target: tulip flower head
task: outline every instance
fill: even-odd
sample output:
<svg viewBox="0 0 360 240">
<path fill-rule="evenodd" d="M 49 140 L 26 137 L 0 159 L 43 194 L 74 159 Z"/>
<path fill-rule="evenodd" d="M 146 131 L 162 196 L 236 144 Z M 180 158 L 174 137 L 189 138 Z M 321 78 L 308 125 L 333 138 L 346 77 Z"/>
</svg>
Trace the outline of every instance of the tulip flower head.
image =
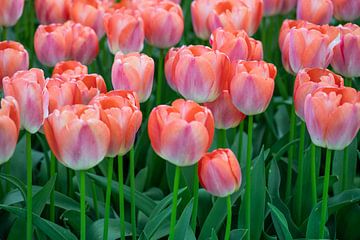
<svg viewBox="0 0 360 240">
<path fill-rule="evenodd" d="M 213 9 L 214 5 L 216 4 L 217 0 L 193 0 L 191 4 L 192 26 L 193 24 L 194 31 L 197 37 L 202 39 L 204 40 L 208 40 L 212 31 L 211 30 L 208 24 L 208 19 L 209 15 Z"/>
<path fill-rule="evenodd" d="M 334 17 L 339 20 L 347 21 L 351 21 L 355 20 L 360 17 L 360 1 L 356 0 L 332 0 L 334 7 Z"/>
<path fill-rule="evenodd" d="M 0 15 L 0 26 L 10 27 L 15 25 L 21 16 L 23 12 L 24 4 L 24 0 L 2 0 L 1 2 Z"/>
<path fill-rule="evenodd" d="M 178 99 L 173 102 L 171 106 L 163 105 L 158 106 L 153 109 L 150 115 L 148 125 L 148 132 L 152 147 L 157 154 L 166 160 L 178 166 L 189 166 L 197 163 L 210 146 L 212 142 L 214 133 L 214 120 L 211 111 L 205 107 L 203 107 L 192 101 L 188 100 Z"/>
<path fill-rule="evenodd" d="M 233 152 L 229 149 L 217 149 L 212 152 L 204 154 L 204 155 L 199 162 L 198 170 L 198 174 L 201 185 L 211 194 L 218 197 L 224 197 L 230 195 L 239 189 L 241 184 L 242 179 L 241 170 L 237 159 Z"/>
<path fill-rule="evenodd" d="M 52 73 L 52 77 L 61 76 L 79 76 L 84 74 L 88 74 L 88 69 L 86 65 L 84 65 L 77 61 L 63 61 L 58 63 L 57 63 L 54 68 Z"/>
<path fill-rule="evenodd" d="M 279 14 L 285 14 L 289 12 L 296 7 L 297 0 L 263 0 L 264 4 L 264 15 L 267 16 L 271 16 Z"/>
<path fill-rule="evenodd" d="M 102 76 L 101 76 L 97 74 L 86 74 L 75 78 L 74 80 L 76 81 L 77 86 L 80 91 L 82 104 L 88 104 L 95 96 L 106 93 L 107 91 L 105 82 Z"/>
<path fill-rule="evenodd" d="M 63 23 L 70 19 L 70 14 L 71 4 L 72 0 L 35 0 L 35 7 L 37 18 L 41 24 L 62 23 Z"/>
<path fill-rule="evenodd" d="M 300 19 L 305 20 L 311 22 L 315 24 L 326 24 L 330 23 L 333 13 L 333 9 L 334 9 L 333 5 L 332 0 L 315 0 L 317 1 L 309 0 L 298 0 L 297 7 L 297 19 Z"/>
</svg>

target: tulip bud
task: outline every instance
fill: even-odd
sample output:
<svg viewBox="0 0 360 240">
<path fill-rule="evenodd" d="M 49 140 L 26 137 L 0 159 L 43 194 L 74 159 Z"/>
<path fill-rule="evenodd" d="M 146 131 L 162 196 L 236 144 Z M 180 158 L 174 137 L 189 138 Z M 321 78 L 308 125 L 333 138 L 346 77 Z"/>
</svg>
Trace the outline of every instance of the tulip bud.
<svg viewBox="0 0 360 240">
<path fill-rule="evenodd" d="M 353 21 L 360 17 L 360 1 L 358 0 L 332 0 L 334 7 L 334 17 L 339 20 L 348 21 Z"/>
<path fill-rule="evenodd" d="M 71 7 L 71 1 L 73 0 L 35 0 L 35 7 L 37 18 L 41 24 L 62 23 L 67 22 L 65 21 L 69 20 L 70 15 L 69 11 Z"/>
<path fill-rule="evenodd" d="M 148 132 L 152 147 L 157 154 L 166 160 L 178 166 L 189 166 L 194 164 L 200 160 L 201 156 L 205 153 L 212 143 L 214 132 L 214 120 L 210 110 L 192 101 L 187 101 L 179 98 L 178 100 L 174 101 L 171 106 L 163 105 L 158 106 L 153 109 L 150 115 L 148 125 Z"/>
<path fill-rule="evenodd" d="M 331 20 L 333 13 L 333 5 L 332 0 L 315 0 L 317 1 L 309 0 L 298 0 L 297 9 L 297 19 L 300 19 L 305 20 L 311 22 L 315 24 L 328 24 Z"/>
<path fill-rule="evenodd" d="M 24 2 L 24 0 L 3 0 L 1 1 L 0 14 L 0 26 L 10 27 L 15 25 L 21 16 L 23 12 Z"/>
<path fill-rule="evenodd" d="M 279 14 L 285 14 L 289 12 L 296 7 L 297 0 L 263 0 L 264 4 L 264 15 L 267 16 L 271 16 Z"/>
<path fill-rule="evenodd" d="M 201 185 L 211 194 L 218 197 L 224 197 L 230 195 L 239 189 L 241 184 L 242 176 L 240 167 L 237 159 L 233 152 L 229 149 L 217 149 L 210 153 L 206 153 L 199 162 L 198 169 L 198 174 Z"/>
<path fill-rule="evenodd" d="M 53 70 L 52 77 L 61 76 L 77 76 L 85 74 L 88 74 L 88 69 L 86 65 L 84 65 L 77 61 L 63 61 L 56 64 Z"/>
</svg>

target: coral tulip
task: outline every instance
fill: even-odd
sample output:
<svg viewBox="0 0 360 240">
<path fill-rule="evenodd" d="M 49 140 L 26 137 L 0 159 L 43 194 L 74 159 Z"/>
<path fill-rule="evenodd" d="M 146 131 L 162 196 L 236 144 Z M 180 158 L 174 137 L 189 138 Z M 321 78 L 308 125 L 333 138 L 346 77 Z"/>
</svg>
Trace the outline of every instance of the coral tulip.
<svg viewBox="0 0 360 240">
<path fill-rule="evenodd" d="M 132 53 L 125 55 L 118 53 L 115 58 L 112 68 L 112 82 L 114 89 L 127 90 L 136 92 L 140 102 L 144 102 L 150 97 L 152 89 L 154 72 L 154 62 L 152 58 L 144 54 L 136 53 Z"/>
<path fill-rule="evenodd" d="M 48 93 L 46 87 L 43 70 L 34 68 L 26 71 L 19 71 L 15 73 L 12 77 L 4 77 L 3 82 L 4 92 L 5 96 L 13 96 L 17 101 L 19 105 L 20 114 L 21 120 L 21 126 L 26 130 L 31 133 L 35 133 L 39 130 L 48 114 L 48 108 L 49 98 Z"/>
<path fill-rule="evenodd" d="M 5 76 L 9 76 L 10 77 L 16 72 L 22 70 L 27 70 L 29 66 L 29 57 L 28 53 L 24 47 L 19 43 L 12 41 L 2 41 L 4 42 L 0 42 L 0 89 L 2 89 L 2 80 Z"/>
<path fill-rule="evenodd" d="M 356 0 L 332 0 L 334 7 L 334 17 L 339 20 L 347 21 L 351 21 L 355 20 L 360 17 L 360 1 Z"/>
<path fill-rule="evenodd" d="M 289 12 L 296 7 L 297 0 L 263 0 L 264 4 L 264 15 L 267 16 L 271 16 L 279 14 L 285 14 Z"/>
<path fill-rule="evenodd" d="M 191 4 L 191 8 L 192 22 L 194 30 L 196 36 L 204 40 L 208 40 L 210 36 L 211 32 L 211 31 L 208 25 L 208 17 L 214 6 L 217 1 L 218 0 L 193 0 Z"/>
<path fill-rule="evenodd" d="M 200 160 L 201 156 L 205 153 L 212 143 L 214 132 L 214 120 L 211 111 L 205 107 L 203 107 L 192 101 L 188 100 L 178 99 L 173 102 L 171 106 L 161 105 L 153 109 L 150 115 L 148 125 L 148 132 L 152 147 L 157 154 L 166 160 L 178 166 L 189 166 L 194 164 Z"/>
<path fill-rule="evenodd" d="M 59 110 L 55 110 L 46 120 L 44 124 L 44 130 L 47 141 L 52 151 L 58 160 L 65 166 L 74 170 L 84 170 L 92 168 L 102 161 L 107 153 L 110 141 L 110 131 L 106 124 L 101 119 L 102 111 L 99 107 L 91 105 L 73 105 L 71 106 L 67 106 Z"/>
<path fill-rule="evenodd" d="M 297 7 L 297 19 L 300 19 L 305 20 L 311 22 L 315 24 L 328 24 L 331 20 L 333 13 L 333 5 L 332 0 L 315 0 L 317 1 L 309 0 L 298 0 Z"/>
<path fill-rule="evenodd" d="M 306 96 L 311 93 L 315 90 L 321 87 L 331 86 L 338 87 L 344 87 L 344 81 L 342 77 L 333 73 L 330 70 L 318 68 L 308 68 L 300 70 L 296 77 L 294 87 L 294 102 L 296 114 L 304 121 L 304 104 Z"/>
<path fill-rule="evenodd" d="M 198 173 L 199 179 L 202 186 L 210 193 L 215 196 L 220 197 L 224 197 L 230 195 L 239 189 L 241 184 L 242 178 L 241 170 L 237 159 L 233 152 L 229 149 L 217 149 L 213 151 L 204 155 L 199 162 Z"/>
<path fill-rule="evenodd" d="M 0 121 L 0 164 L 7 162 L 14 153 L 18 138 L 20 127 L 20 116 L 18 104 L 14 97 L 9 96 L 2 99 L 1 98 Z"/>
<path fill-rule="evenodd" d="M 230 82 L 230 94 L 233 102 L 236 107 L 242 112 L 247 115 L 253 115 L 261 113 L 265 111 L 269 104 L 273 94 L 274 88 L 274 80 L 276 76 L 277 72 L 276 67 L 272 64 L 261 61 L 241 61 L 233 63 L 234 74 Z"/>
<path fill-rule="evenodd" d="M 84 104 L 88 104 L 91 100 L 93 98 L 98 95 L 102 93 L 106 93 L 107 92 L 106 85 L 104 80 L 101 75 L 95 74 L 86 74 L 75 78 L 76 83 L 80 91 L 81 95 L 82 103 Z"/>
<path fill-rule="evenodd" d="M 35 7 L 37 18 L 41 24 L 62 23 L 66 22 L 70 17 L 71 0 L 35 0 Z"/>
<path fill-rule="evenodd" d="M 166 78 L 169 84 L 174 90 L 178 92 L 187 99 L 193 100 L 200 103 L 214 101 L 220 94 L 222 90 L 229 71 L 229 60 L 226 55 L 216 50 L 213 50 L 207 47 L 199 45 L 195 46 L 190 45 L 175 49 L 175 48 L 169 50 L 165 60 L 165 72 Z"/>
<path fill-rule="evenodd" d="M 2 0 L 1 2 L 0 15 L 0 26 L 10 27 L 16 24 L 23 12 L 24 4 L 24 0 Z"/>
<path fill-rule="evenodd" d="M 59 76 L 57 75 L 66 76 L 77 76 L 81 75 L 86 74 L 88 73 L 88 69 L 86 65 L 84 65 L 77 61 L 64 61 L 56 64 L 54 68 L 52 73 L 52 77 Z"/>
<path fill-rule="evenodd" d="M 348 146 L 354 139 L 360 127 L 360 93 L 355 90 L 356 89 L 346 87 L 344 88 L 329 88 L 321 88 L 310 94 L 308 94 L 305 100 L 304 111 L 307 128 L 313 143 L 318 146 L 325 147 L 332 150 L 341 150 Z"/>
</svg>

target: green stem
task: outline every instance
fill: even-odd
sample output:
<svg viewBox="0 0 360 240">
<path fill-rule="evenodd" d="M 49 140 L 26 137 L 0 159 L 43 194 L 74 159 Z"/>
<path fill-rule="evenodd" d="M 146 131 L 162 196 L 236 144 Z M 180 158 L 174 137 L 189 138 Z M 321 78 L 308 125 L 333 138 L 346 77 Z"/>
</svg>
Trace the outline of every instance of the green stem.
<svg viewBox="0 0 360 240">
<path fill-rule="evenodd" d="M 245 121 L 242 121 L 239 126 L 239 139 L 238 154 L 238 160 L 240 164 L 241 162 L 242 155 L 243 139 L 244 123 L 244 122 Z"/>
<path fill-rule="evenodd" d="M 26 147 L 27 177 L 27 240 L 32 240 L 32 234 L 33 230 L 32 225 L 32 164 L 31 145 L 31 134 L 30 132 L 26 132 Z"/>
<path fill-rule="evenodd" d="M 231 197 L 230 194 L 227 198 L 227 220 L 226 227 L 225 238 L 223 239 L 228 240 L 230 239 L 231 222 L 232 218 L 232 208 Z"/>
<path fill-rule="evenodd" d="M 121 240 L 125 240 L 126 239 L 125 230 L 125 214 L 124 199 L 124 195 L 123 176 L 123 157 L 119 155 L 118 156 L 118 171 L 119 189 L 119 206 L 120 224 Z"/>
<path fill-rule="evenodd" d="M 95 214 L 96 219 L 99 219 L 98 201 L 96 189 L 96 185 L 94 181 L 91 181 L 91 185 L 92 195 L 94 208 Z"/>
<path fill-rule="evenodd" d="M 169 240 L 174 240 L 174 233 L 176 221 L 176 217 L 177 205 L 178 192 L 180 177 L 180 167 L 178 166 L 176 166 L 174 181 L 173 194 L 172 210 L 171 215 L 170 229 Z"/>
<path fill-rule="evenodd" d="M 136 240 L 136 222 L 135 195 L 135 166 L 134 153 L 134 149 L 133 147 L 130 151 L 130 179 L 131 197 L 131 216 L 132 234 L 132 239 L 135 240 Z"/>
<path fill-rule="evenodd" d="M 226 135 L 226 129 L 219 129 L 218 132 L 218 148 L 225 148 L 227 147 L 226 138 L 227 138 Z"/>
<path fill-rule="evenodd" d="M 156 105 L 158 105 L 161 103 L 162 99 L 162 94 L 163 76 L 164 54 L 164 50 L 162 49 L 160 49 L 159 57 L 158 61 L 157 78 L 157 82 L 156 99 Z"/>
<path fill-rule="evenodd" d="M 85 177 L 86 171 L 84 170 L 80 170 L 80 229 L 81 227 L 80 236 L 80 240 L 85 240 L 86 238 L 86 217 L 85 206 L 86 208 L 85 201 Z"/>
<path fill-rule="evenodd" d="M 316 170 L 316 147 L 312 142 L 311 147 L 311 183 L 312 201 L 312 205 L 315 206 L 317 202 L 317 192 L 316 181 L 317 177 Z"/>
<path fill-rule="evenodd" d="M 342 186 L 342 190 L 344 191 L 348 189 L 348 180 L 349 164 L 349 149 L 347 146 L 344 150 L 344 154 L 343 167 Z"/>
<path fill-rule="evenodd" d="M 291 195 L 292 185 L 292 176 L 293 170 L 292 172 L 293 167 L 294 149 L 294 145 L 291 145 L 288 152 L 288 157 L 287 174 L 286 187 L 286 191 L 285 198 L 288 203 L 289 200 Z M 296 118 L 295 113 L 295 109 L 294 105 L 292 105 L 290 117 L 290 121 L 289 138 L 289 142 L 291 142 L 294 140 L 295 136 L 295 120 Z"/>
<path fill-rule="evenodd" d="M 4 26 L 2 30 L 2 36 L 3 34 L 2 38 L 4 42 L 5 41 L 7 40 L 7 28 Z"/>
<path fill-rule="evenodd" d="M 352 78 L 345 78 L 345 86 L 352 87 Z"/>
<path fill-rule="evenodd" d="M 53 188 L 50 194 L 50 221 L 54 222 L 55 220 L 55 188 Z M 50 160 L 50 177 L 51 177 L 55 176 L 56 170 L 56 158 L 52 151 L 51 153 Z"/>
<path fill-rule="evenodd" d="M 324 237 L 326 220 L 327 216 L 328 193 L 329 181 L 330 174 L 331 160 L 331 151 L 332 150 L 328 149 L 326 151 L 326 157 L 325 172 L 324 179 L 323 192 L 321 208 L 321 212 L 320 231 L 320 239 L 323 239 Z"/>
<path fill-rule="evenodd" d="M 252 145 L 253 125 L 253 116 L 248 116 L 248 134 L 247 149 L 246 170 L 246 174 L 245 179 L 246 177 L 245 196 L 245 208 L 246 210 L 245 221 L 247 232 L 247 239 L 250 240 L 251 236 L 251 165 L 252 149 Z"/>
<path fill-rule="evenodd" d="M 113 163 L 114 159 L 113 158 L 109 158 L 108 163 L 107 180 L 106 199 L 105 207 L 104 226 L 104 232 L 103 239 L 106 240 L 108 239 L 108 227 L 110 212 L 111 191 L 111 187 L 113 170 Z"/>
<path fill-rule="evenodd" d="M 198 169 L 198 164 L 195 164 L 194 169 L 194 173 L 193 190 L 193 196 L 194 200 L 193 205 L 191 222 L 191 226 L 194 233 L 196 232 L 197 215 L 198 211 L 198 192 L 199 186 Z"/>
<path fill-rule="evenodd" d="M 304 154 L 305 136 L 306 127 L 305 122 L 301 121 L 300 134 L 299 150 L 298 161 L 298 174 L 297 178 L 296 191 L 297 193 L 295 201 L 296 201 L 296 215 L 297 223 L 300 223 L 302 219 L 302 201 L 303 185 L 304 169 L 303 171 L 304 166 L 303 157 Z"/>
</svg>

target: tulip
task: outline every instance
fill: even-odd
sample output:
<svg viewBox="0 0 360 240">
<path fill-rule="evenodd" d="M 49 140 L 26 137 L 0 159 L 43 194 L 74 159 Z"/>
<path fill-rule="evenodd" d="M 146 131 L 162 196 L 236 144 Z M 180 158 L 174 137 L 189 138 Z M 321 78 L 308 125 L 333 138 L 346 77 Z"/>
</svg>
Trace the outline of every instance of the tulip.
<svg viewBox="0 0 360 240">
<path fill-rule="evenodd" d="M 332 60 L 331 65 L 335 71 L 346 77 L 360 77 L 360 57 L 359 59 L 360 53 L 360 27 L 354 24 L 349 23 L 344 26 L 339 26 L 340 32 L 340 43 L 334 47 L 334 55 Z"/>
<path fill-rule="evenodd" d="M 95 74 L 88 74 L 80 76 L 79 76 L 74 79 L 76 82 L 77 86 L 80 91 L 82 104 L 88 104 L 94 97 L 107 92 L 106 85 L 104 80 L 101 75 Z"/>
<path fill-rule="evenodd" d="M 347 147 L 354 139 L 360 127 L 360 93 L 355 90 L 355 89 L 347 87 L 341 88 L 328 87 L 326 88 L 320 88 L 310 94 L 308 94 L 305 100 L 304 111 L 306 125 L 312 141 L 315 145 L 323 147 L 333 150 L 341 150 Z"/>
<path fill-rule="evenodd" d="M 220 0 L 214 5 L 213 9 L 210 13 L 208 19 L 208 24 L 211 31 L 213 31 L 217 28 L 221 27 L 225 30 L 231 31 L 238 30 L 245 30 L 250 36 L 254 34 L 257 30 L 260 24 L 262 18 L 263 10 L 263 0 Z"/>
<path fill-rule="evenodd" d="M 16 24 L 22 14 L 24 5 L 24 0 L 2 0 L 1 2 L 0 15 L 0 26 L 10 27 Z"/>
<path fill-rule="evenodd" d="M 15 150 L 18 138 L 20 126 L 20 120 L 19 109 L 16 99 L 10 96 L 9 96 L 2 99 L 1 98 L 0 121 L 0 164 L 7 162 L 13 154 Z"/>
<path fill-rule="evenodd" d="M 334 17 L 339 20 L 347 21 L 351 21 L 355 20 L 360 17 L 360 1 L 356 0 L 332 0 L 334 7 Z"/>
<path fill-rule="evenodd" d="M 66 22 L 70 17 L 71 0 L 35 0 L 35 7 L 37 18 L 41 24 L 62 23 Z"/>
<path fill-rule="evenodd" d="M 220 94 L 223 88 L 226 79 L 229 73 L 229 60 L 226 55 L 216 50 L 213 50 L 207 47 L 199 45 L 195 46 L 189 45 L 191 46 L 186 46 L 176 49 L 170 49 L 165 60 L 165 76 L 171 88 L 178 92 L 187 99 L 189 99 L 201 103 L 214 101 Z"/>
<path fill-rule="evenodd" d="M 193 0 L 191 4 L 191 8 L 192 22 L 194 30 L 196 36 L 204 40 L 208 40 L 210 36 L 211 32 L 211 31 L 208 25 L 208 17 L 214 6 L 217 1 L 218 0 Z"/>
<path fill-rule="evenodd" d="M 177 99 L 179 100 L 174 101 L 171 106 L 161 105 L 153 109 L 150 115 L 148 125 L 148 132 L 152 147 L 157 154 L 166 160 L 178 166 L 189 166 L 197 163 L 210 146 L 212 142 L 214 133 L 214 120 L 210 110 L 201 106 L 194 102 L 189 100 Z"/>
<path fill-rule="evenodd" d="M 274 82 L 277 72 L 276 67 L 272 64 L 261 61 L 240 61 L 233 63 L 234 74 L 230 82 L 230 94 L 233 102 L 237 109 L 247 115 L 255 115 L 264 112 L 268 106 L 272 97 L 274 89 Z"/>
<path fill-rule="evenodd" d="M 15 73 L 12 77 L 4 77 L 3 82 L 4 92 L 5 96 L 10 96 L 14 97 L 17 101 L 19 105 L 20 114 L 21 122 L 21 127 L 32 134 L 37 132 L 43 124 L 44 120 L 48 115 L 48 108 L 49 98 L 47 90 L 45 86 L 46 85 L 43 71 L 40 69 L 33 68 L 26 71 L 19 71 Z"/>
<path fill-rule="evenodd" d="M 300 70 L 296 77 L 294 87 L 294 102 L 296 114 L 304 121 L 304 104 L 306 96 L 311 93 L 317 89 L 321 87 L 331 86 L 336 87 L 340 87 L 340 88 L 344 86 L 344 81 L 342 77 L 333 73 L 330 70 L 318 68 L 309 68 Z"/>
<path fill-rule="evenodd" d="M 2 41 L 4 42 L 0 42 L 0 89 L 2 89 L 2 80 L 5 76 L 9 76 L 10 77 L 16 72 L 22 70 L 27 70 L 29 66 L 29 57 L 28 53 L 24 47 L 19 43 L 12 41 Z"/>
<path fill-rule="evenodd" d="M 144 21 L 145 38 L 149 44 L 159 48 L 168 48 L 177 44 L 180 40 L 182 36 L 184 28 L 184 20 L 182 10 L 180 6 L 170 1 L 165 0 L 158 3 L 149 4 L 142 9 L 141 10 L 141 14 Z"/>
<path fill-rule="evenodd" d="M 214 50 L 218 50 L 222 52 L 228 56 L 231 61 L 238 60 L 262 60 L 263 56 L 263 50 L 261 42 L 249 37 L 244 30 L 236 31 L 226 31 L 220 28 L 215 30 L 212 34 L 210 38 L 210 44 Z"/>
<path fill-rule="evenodd" d="M 271 16 L 279 14 L 285 14 L 291 11 L 296 6 L 297 0 L 263 0 L 264 4 L 264 15 L 267 16 Z"/>
<path fill-rule="evenodd" d="M 85 74 L 88 74 L 88 69 L 86 65 L 84 65 L 77 61 L 63 61 L 58 63 L 57 63 L 54 68 L 52 73 L 52 77 L 59 76 L 77 76 Z"/>
<path fill-rule="evenodd" d="M 318 0 L 314 1 L 310 0 L 298 0 L 297 9 L 297 19 L 300 19 L 305 20 L 311 22 L 315 24 L 328 24 L 331 20 L 333 13 L 333 5 L 332 0 Z"/>
<path fill-rule="evenodd" d="M 42 64 L 49 66 L 53 66 L 57 63 L 65 60 L 70 58 L 71 54 L 71 44 L 73 39 L 71 27 L 69 25 L 57 24 L 51 24 L 49 25 L 40 25 L 37 29 L 35 33 L 34 40 L 34 46 L 37 57 Z"/>
<path fill-rule="evenodd" d="M 136 92 L 140 102 L 145 102 L 150 97 L 152 89 L 154 72 L 154 62 L 152 58 L 144 54 L 136 53 L 132 53 L 125 55 L 117 52 L 112 68 L 112 82 L 114 89 L 124 90 L 128 90 Z"/>
<path fill-rule="evenodd" d="M 110 50 L 115 55 L 119 50 L 121 53 L 140 52 L 143 48 L 143 44 L 145 35 L 144 30 L 144 23 L 141 17 L 139 12 L 136 10 L 118 10 L 113 13 L 105 16 L 104 24 Z"/>
</svg>

